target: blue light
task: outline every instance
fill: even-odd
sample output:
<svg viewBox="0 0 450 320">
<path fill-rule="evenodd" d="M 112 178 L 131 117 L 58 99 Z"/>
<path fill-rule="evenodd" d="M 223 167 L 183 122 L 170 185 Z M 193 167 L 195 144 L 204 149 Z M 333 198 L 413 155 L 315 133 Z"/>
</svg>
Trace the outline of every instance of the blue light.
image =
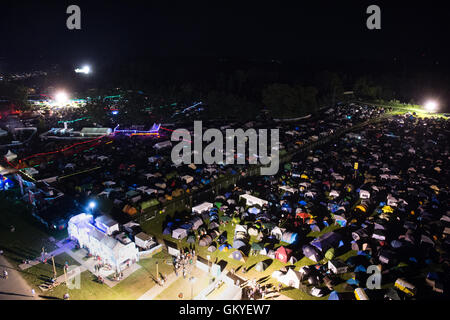
<svg viewBox="0 0 450 320">
<path fill-rule="evenodd" d="M 95 209 L 96 203 L 93 201 L 91 201 L 89 204 L 89 208 L 93 209 L 94 207 Z"/>
<path fill-rule="evenodd" d="M 116 109 L 115 111 L 112 111 L 113 116 L 114 115 L 117 115 L 119 113 Z"/>
</svg>

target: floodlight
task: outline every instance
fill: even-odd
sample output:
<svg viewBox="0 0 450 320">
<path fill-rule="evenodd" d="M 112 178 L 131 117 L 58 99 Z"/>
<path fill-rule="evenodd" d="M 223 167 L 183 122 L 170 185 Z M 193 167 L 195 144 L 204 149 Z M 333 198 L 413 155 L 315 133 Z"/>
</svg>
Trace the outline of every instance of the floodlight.
<svg viewBox="0 0 450 320">
<path fill-rule="evenodd" d="M 430 100 L 425 103 L 425 109 L 429 112 L 435 112 L 437 109 L 438 105 L 436 101 Z"/>
</svg>

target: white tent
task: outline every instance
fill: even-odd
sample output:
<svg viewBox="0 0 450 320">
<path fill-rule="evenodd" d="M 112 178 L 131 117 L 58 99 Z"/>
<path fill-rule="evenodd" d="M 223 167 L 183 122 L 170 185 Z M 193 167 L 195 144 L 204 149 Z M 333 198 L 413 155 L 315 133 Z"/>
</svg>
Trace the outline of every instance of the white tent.
<svg viewBox="0 0 450 320">
<path fill-rule="evenodd" d="M 10 151 L 12 150 L 8 150 L 8 152 L 5 156 L 8 161 L 11 161 L 17 158 L 17 155 L 12 152 Z"/>
<path fill-rule="evenodd" d="M 365 190 L 362 190 L 361 188 L 360 193 L 360 198 L 363 199 L 369 199 L 370 197 L 370 192 Z"/>
<path fill-rule="evenodd" d="M 172 238 L 179 240 L 183 239 L 183 238 L 187 237 L 187 232 L 186 230 L 181 228 L 178 228 L 172 231 Z"/>
<path fill-rule="evenodd" d="M 272 277 L 276 279 L 277 279 L 277 281 L 282 283 L 288 286 L 299 289 L 300 288 L 301 280 L 301 276 L 300 272 L 296 271 L 291 268 L 289 268 L 289 270 L 285 273 L 280 272 L 282 271 L 277 271 L 273 272 Z"/>
<path fill-rule="evenodd" d="M 235 230 L 235 235 L 238 232 L 243 232 L 247 234 L 247 226 L 245 225 L 238 225 L 240 224 L 236 225 Z"/>
<path fill-rule="evenodd" d="M 192 212 L 195 213 L 200 214 L 205 211 L 208 211 L 213 208 L 213 204 L 209 202 L 205 202 L 192 208 Z"/>
<path fill-rule="evenodd" d="M 181 179 L 182 179 L 186 182 L 184 183 L 188 183 L 188 184 L 192 182 L 194 178 L 192 176 L 186 175 L 184 176 L 182 176 Z"/>
<path fill-rule="evenodd" d="M 335 190 L 332 190 L 329 194 L 329 196 L 334 198 L 339 197 L 339 192 Z"/>
<path fill-rule="evenodd" d="M 239 199 L 244 198 L 246 201 L 246 205 L 250 206 L 257 205 L 261 206 L 261 207 L 268 203 L 268 201 L 258 198 L 248 194 L 243 194 L 239 196 Z"/>
</svg>

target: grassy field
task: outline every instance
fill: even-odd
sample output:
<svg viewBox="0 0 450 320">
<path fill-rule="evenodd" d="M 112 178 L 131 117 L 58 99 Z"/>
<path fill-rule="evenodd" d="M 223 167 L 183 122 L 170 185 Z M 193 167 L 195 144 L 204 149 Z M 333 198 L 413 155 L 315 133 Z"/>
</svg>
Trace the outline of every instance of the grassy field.
<svg viewBox="0 0 450 320">
<path fill-rule="evenodd" d="M 0 249 L 4 251 L 4 256 L 16 267 L 23 262 L 24 259 L 33 259 L 41 255 L 43 246 L 48 253 L 56 248 L 55 244 L 49 240 L 50 235 L 56 238 L 58 235 L 50 234 L 44 226 L 31 216 L 28 208 L 24 206 L 22 202 L 18 201 L 14 202 L 4 199 L 0 199 Z M 15 231 L 11 233 L 11 226 L 14 226 Z"/>
<path fill-rule="evenodd" d="M 96 277 L 88 271 L 81 272 L 80 288 L 69 290 L 64 283 L 53 289 L 43 293 L 38 287 L 43 282 L 53 276 L 53 267 L 51 262 L 34 266 L 22 272 L 24 278 L 36 291 L 40 295 L 50 299 L 53 298 L 62 298 L 63 295 L 68 292 L 72 300 L 134 300 L 138 298 L 155 285 L 154 279 L 156 276 L 156 262 L 159 262 L 158 267 L 159 274 L 167 274 L 172 272 L 172 266 L 165 263 L 169 256 L 163 252 L 159 252 L 153 258 L 143 259 L 139 262 L 141 268 L 112 288 L 110 288 L 105 284 L 101 284 L 96 281 Z M 68 255 L 64 253 L 55 257 L 55 263 L 58 276 L 63 274 L 63 266 L 66 261 L 72 265 L 79 265 Z"/>
<path fill-rule="evenodd" d="M 266 284 L 277 284 L 276 280 L 271 278 L 271 274 L 275 271 L 289 265 L 275 259 L 274 260 L 262 255 L 253 255 L 246 258 L 245 263 L 235 260 L 229 256 L 232 251 L 228 252 L 224 252 L 217 250 L 211 253 L 207 251 L 207 247 L 201 247 L 196 244 L 195 249 L 198 255 L 206 259 L 209 254 L 211 262 L 218 263 L 224 261 L 226 265 L 226 270 L 235 269 L 237 275 L 243 278 L 260 280 Z M 162 225 L 165 218 L 165 214 L 160 214 L 154 219 L 143 224 L 142 227 L 144 231 L 153 235 L 160 239 L 164 239 L 176 243 L 179 247 L 188 248 L 189 244 L 186 242 L 186 238 L 181 241 L 174 240 L 170 235 L 162 235 Z M 298 289 L 290 288 L 283 288 L 283 294 L 293 299 L 299 300 L 312 299 L 325 299 L 328 297 L 318 298 L 314 297 L 303 291 Z M 220 232 L 226 231 L 228 243 L 233 244 L 234 226 L 231 222 L 226 225 L 222 225 L 218 228 Z M 307 235 L 312 239 L 322 234 L 336 230 L 340 226 L 332 225 L 318 232 L 312 232 Z M 302 266 L 315 264 L 315 262 L 305 257 L 295 263 L 295 270 L 299 270 Z M 266 260 L 270 262 L 269 267 L 263 272 L 256 271 L 254 267 L 257 263 Z M 349 257 L 356 254 L 354 251 L 350 251 L 337 258 L 345 260 Z M 255 237 L 251 237 L 249 243 L 251 245 L 255 241 Z M 245 266 L 247 269 L 247 273 L 243 274 L 241 269 Z M 276 248 L 282 245 L 288 245 L 285 243 L 278 243 Z M 223 214 L 219 209 L 219 215 Z"/>
</svg>

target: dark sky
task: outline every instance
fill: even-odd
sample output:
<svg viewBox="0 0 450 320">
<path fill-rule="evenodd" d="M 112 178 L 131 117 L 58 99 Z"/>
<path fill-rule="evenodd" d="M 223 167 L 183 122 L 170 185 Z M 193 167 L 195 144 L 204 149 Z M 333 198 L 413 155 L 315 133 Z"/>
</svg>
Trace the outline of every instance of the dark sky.
<svg viewBox="0 0 450 320">
<path fill-rule="evenodd" d="M 448 39 L 450 29 L 449 14 L 445 7 L 432 1 L 409 2 L 405 1 L 368 1 L 358 0 L 336 1 L 313 1 L 311 5 L 304 1 L 254 1 L 250 0 L 230 1 L 108 1 L 35 1 L 23 2 L 19 1 L 2 2 L 0 13 L 0 34 L 1 38 L 0 55 L 3 59 L 23 58 L 31 60 L 39 58 L 88 62 L 116 58 L 126 59 L 132 56 L 198 56 L 291 59 L 316 58 L 356 60 L 361 59 L 427 59 L 444 63 L 450 53 Z M 82 14 L 82 30 L 71 31 L 66 28 L 66 7 L 71 4 L 79 4 Z M 371 3 L 381 6 L 382 30 L 371 31 L 366 28 L 366 9 Z"/>
</svg>

